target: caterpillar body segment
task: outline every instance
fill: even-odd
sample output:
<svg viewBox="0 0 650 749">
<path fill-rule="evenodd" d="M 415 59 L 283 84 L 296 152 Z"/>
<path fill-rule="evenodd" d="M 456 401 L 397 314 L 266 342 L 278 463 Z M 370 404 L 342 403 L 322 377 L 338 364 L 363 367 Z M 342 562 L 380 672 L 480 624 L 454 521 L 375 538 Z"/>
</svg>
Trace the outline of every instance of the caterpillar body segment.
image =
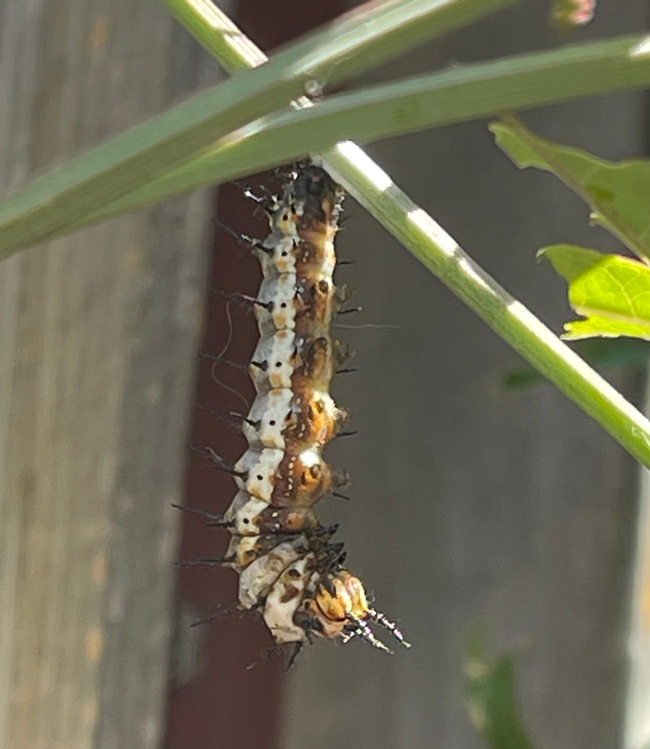
<svg viewBox="0 0 650 749">
<path fill-rule="evenodd" d="M 224 525 L 229 528 L 233 535 L 255 535 L 290 533 L 295 533 L 318 527 L 318 521 L 312 507 L 277 508 L 262 500 L 256 498 L 244 491 L 238 491 L 231 505 L 224 515 Z"/>
<path fill-rule="evenodd" d="M 323 446 L 339 433 L 349 420 L 349 415 L 346 410 L 338 408 L 327 391 L 307 389 L 297 392 L 287 389 L 274 389 L 257 396 L 253 403 L 247 419 L 243 422 L 242 429 L 251 447 L 264 447 L 284 450 L 290 444 L 307 447 L 311 445 Z"/>
</svg>

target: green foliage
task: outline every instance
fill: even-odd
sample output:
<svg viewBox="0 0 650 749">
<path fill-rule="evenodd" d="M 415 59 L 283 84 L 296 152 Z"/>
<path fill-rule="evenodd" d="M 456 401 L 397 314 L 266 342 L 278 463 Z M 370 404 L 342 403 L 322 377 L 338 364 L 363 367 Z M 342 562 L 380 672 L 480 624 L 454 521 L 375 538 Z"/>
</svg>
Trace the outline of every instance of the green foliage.
<svg viewBox="0 0 650 749">
<path fill-rule="evenodd" d="M 327 96 L 307 108 L 284 109 L 269 114 L 262 126 L 222 139 L 175 168 L 87 214 L 84 218 L 65 228 L 69 231 L 193 189 L 223 182 L 291 161 L 317 151 L 331 164 L 334 140 L 349 139 L 364 143 L 399 134 L 492 115 L 511 108 L 527 108 L 544 103 L 613 90 L 645 86 L 650 80 L 650 58 L 630 56 L 630 49 L 638 46 L 639 38 L 624 38 L 574 46 L 467 65 L 413 78 Z M 211 25 L 200 35 L 204 41 L 213 34 Z M 0 220 L 0 249 L 3 240 Z M 454 5 L 460 9 L 460 0 L 455 0 Z M 182 0 L 172 0 L 177 6 Z"/>
<path fill-rule="evenodd" d="M 468 649 L 466 665 L 466 697 L 469 716 L 474 727 L 490 749 L 535 749 L 535 745 L 530 738 L 521 719 L 515 693 L 515 661 L 513 655 L 504 655 L 489 663 L 485 655 L 482 638 L 476 636 Z"/>
<path fill-rule="evenodd" d="M 421 128 L 612 91 L 645 88 L 650 85 L 650 59 L 643 36 L 617 38 L 458 67 L 413 79 L 307 102 L 303 94 L 365 71 L 453 28 L 459 28 L 517 0 L 392 0 L 386 3 L 368 3 L 309 38 L 298 41 L 264 64 L 265 56 L 216 5 L 199 0 L 164 0 L 170 10 L 236 78 L 191 98 L 167 112 L 52 171 L 0 203 L 0 256 L 200 186 L 221 182 L 318 151 L 315 157 L 395 237 L 510 345 L 644 464 L 650 468 L 650 422 L 479 267 L 427 213 L 411 201 L 350 139 L 369 140 Z"/>
<path fill-rule="evenodd" d="M 262 119 L 289 106 L 310 88 L 335 84 L 396 57 L 426 41 L 517 0 L 458 0 L 442 3 L 437 0 L 421 0 L 415 5 L 409 0 L 396 0 L 390 3 L 370 4 L 333 26 L 302 39 L 275 55 L 269 62 L 254 69 L 242 70 L 230 45 L 229 63 L 240 70 L 237 76 L 196 95 L 40 177 L 0 204 L 0 260 L 15 251 L 77 229 L 90 216 L 101 215 L 111 204 L 138 190 L 144 192 L 144 201 L 127 203 L 127 210 L 180 191 L 175 173 L 215 149 L 230 163 L 230 175 L 215 173 L 207 181 L 218 182 L 275 164 L 272 145 L 256 146 L 258 161 L 241 170 L 242 152 L 231 154 L 231 145 L 245 143 L 264 127 Z M 175 1 L 177 11 L 184 5 L 183 21 L 193 18 L 192 29 L 202 28 L 195 7 Z M 650 59 L 633 66 L 642 81 L 650 82 Z M 306 156 L 310 149 L 293 147 L 286 155 L 289 160 Z M 182 184 L 185 191 L 197 186 L 196 175 L 192 173 Z M 167 195 L 151 188 L 160 180 L 167 181 Z M 285 132 L 280 140 L 286 147 L 295 135 Z M 304 134 L 314 128 L 306 121 L 299 128 Z M 333 135 L 326 145 L 333 145 Z"/>
<path fill-rule="evenodd" d="M 607 255 L 588 248 L 559 244 L 539 250 L 538 255 L 549 260 L 558 274 L 567 281 L 569 301 L 574 311 L 586 319 L 567 322 L 564 327 L 564 339 L 574 340 L 599 336 L 609 338 L 625 336 L 650 340 L 650 269 L 646 263 L 650 261 L 650 160 L 632 160 L 614 163 L 600 159 L 579 149 L 558 145 L 535 135 L 514 117 L 509 117 L 491 126 L 498 144 L 520 168 L 534 167 L 553 173 L 585 200 L 592 209 L 592 221 L 611 231 L 645 262 L 618 255 Z"/>
<path fill-rule="evenodd" d="M 587 319 L 565 323 L 565 339 L 577 339 L 598 336 L 608 337 L 629 336 L 650 340 L 650 268 L 645 264 L 633 259 L 616 255 L 607 255 L 590 249 L 567 245 L 555 245 L 540 250 L 538 254 L 551 262 L 554 268 L 569 284 L 569 299 L 572 309 Z"/>
<path fill-rule="evenodd" d="M 514 117 L 508 117 L 502 122 L 491 124 L 491 130 L 495 135 L 497 143 L 520 168 L 534 167 L 553 173 L 587 202 L 593 210 L 592 220 L 608 229 L 641 258 L 650 259 L 650 160 L 631 160 L 615 163 L 600 159 L 579 149 L 559 145 L 535 135 Z"/>
</svg>

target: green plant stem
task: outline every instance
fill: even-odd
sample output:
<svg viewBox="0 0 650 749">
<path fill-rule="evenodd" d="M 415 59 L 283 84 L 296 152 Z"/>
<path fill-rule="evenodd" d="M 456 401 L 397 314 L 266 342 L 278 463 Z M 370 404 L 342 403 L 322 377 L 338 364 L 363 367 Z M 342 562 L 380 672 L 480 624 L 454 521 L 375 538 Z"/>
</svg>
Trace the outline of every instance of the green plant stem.
<svg viewBox="0 0 650 749">
<path fill-rule="evenodd" d="M 341 184 L 427 267 L 521 355 L 596 421 L 630 453 L 644 465 L 650 468 L 650 422 L 622 396 L 519 302 L 513 298 L 467 255 L 449 235 L 426 212 L 411 201 L 376 164 L 353 143 L 345 142 L 323 154 L 324 165 Z M 163 0 L 170 6 L 183 5 L 201 15 L 195 0 Z M 201 41 L 219 59 L 220 44 L 210 47 L 207 33 Z M 248 54 L 242 46 L 240 60 L 243 65 L 249 62 Z M 219 12 L 214 9 L 230 27 L 235 26 Z M 232 38 L 242 39 L 241 32 L 235 27 L 236 34 Z M 246 39 L 246 46 L 255 49 L 253 43 Z"/>
<path fill-rule="evenodd" d="M 329 154 L 328 169 L 354 196 L 375 217 L 431 271 L 537 370 L 554 384 L 596 421 L 632 455 L 644 465 L 650 468 L 650 422 L 614 388 L 556 336 L 522 304 L 511 296 L 461 249 L 453 239 L 427 214 L 399 190 L 387 175 L 369 168 L 366 172 L 351 173 L 346 155 Z M 343 148 L 349 151 L 351 144 Z"/>
<path fill-rule="evenodd" d="M 643 41 L 642 36 L 593 43 L 462 67 L 444 72 L 331 97 L 312 106 L 270 116 L 264 127 L 217 145 L 200 157 L 84 218 L 75 229 L 196 188 L 219 183 L 303 157 L 311 152 L 331 147 L 342 135 L 361 143 L 397 134 L 498 114 L 505 110 L 526 108 L 610 91 L 646 87 L 650 82 L 650 57 L 630 54 Z M 181 0 L 173 0 L 176 7 Z"/>
<path fill-rule="evenodd" d="M 309 37 L 275 56 L 269 64 L 274 65 L 289 53 L 293 54 L 297 67 L 311 72 L 321 85 L 330 84 L 375 67 L 448 32 L 461 27 L 520 0 L 383 0 L 379 3 L 368 2 L 345 14 L 325 27 L 325 31 Z M 210 4 L 209 0 L 162 0 L 171 12 L 220 63 L 230 74 L 260 65 L 264 55 L 218 7 Z"/>
<path fill-rule="evenodd" d="M 266 64 L 243 72 L 233 81 L 227 81 L 197 95 L 41 177 L 0 205 L 0 257 L 69 230 L 88 214 L 165 174 L 196 156 L 221 137 L 288 104 L 309 90 L 341 81 L 397 56 L 437 34 L 457 27 L 516 0 L 389 0 L 381 3 L 368 3 L 317 33 L 294 44 Z M 189 24 L 190 16 L 185 12 L 184 21 Z"/>
<path fill-rule="evenodd" d="M 257 67 L 268 61 L 268 57 L 242 33 L 240 29 L 210 0 L 195 0 L 188 2 L 181 0 L 162 0 L 167 7 L 176 18 L 208 52 L 214 56 L 225 70 L 231 74 Z"/>
</svg>

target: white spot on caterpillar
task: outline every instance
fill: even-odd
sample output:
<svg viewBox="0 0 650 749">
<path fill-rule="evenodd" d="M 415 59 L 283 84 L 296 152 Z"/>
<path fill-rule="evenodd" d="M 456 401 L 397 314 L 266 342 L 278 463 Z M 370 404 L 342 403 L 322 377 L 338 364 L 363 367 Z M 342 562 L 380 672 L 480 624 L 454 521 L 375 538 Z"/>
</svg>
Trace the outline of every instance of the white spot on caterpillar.
<svg viewBox="0 0 650 749">
<path fill-rule="evenodd" d="M 305 631 L 295 624 L 293 618 L 303 599 L 303 594 L 309 573 L 307 569 L 308 562 L 313 562 L 314 554 L 309 554 L 294 562 L 285 570 L 268 593 L 264 610 L 264 620 L 278 643 L 296 642 L 306 639 Z"/>
<path fill-rule="evenodd" d="M 258 395 L 254 402 L 248 415 L 249 420 L 259 424 L 258 428 L 244 421 L 243 432 L 251 446 L 273 448 L 285 451 L 285 443 L 284 430 L 287 425 L 287 416 L 291 413 L 293 393 L 290 389 L 273 389 L 264 394 Z"/>
<path fill-rule="evenodd" d="M 259 535 L 259 531 L 258 516 L 270 507 L 267 502 L 251 496 L 246 491 L 239 491 L 236 495 L 230 507 L 225 514 L 225 520 L 235 523 L 231 533 L 246 536 L 255 535 Z"/>
<path fill-rule="evenodd" d="M 239 598 L 241 605 L 245 608 L 250 608 L 266 595 L 270 588 L 277 583 L 278 579 L 287 568 L 304 552 L 305 544 L 305 537 L 301 535 L 291 541 L 282 543 L 277 546 L 268 553 L 254 561 L 241 573 L 239 587 Z"/>
<path fill-rule="evenodd" d="M 276 472 L 284 456 L 284 450 L 265 448 L 261 449 L 249 448 L 235 465 L 235 470 L 240 473 L 246 473 L 246 478 L 234 477 L 239 488 L 264 501 L 270 503 L 273 492 Z"/>
<path fill-rule="evenodd" d="M 276 330 L 295 328 L 296 306 L 296 274 L 292 272 L 269 277 L 262 282 L 258 295 L 258 300 L 264 304 L 272 303 L 272 311 L 256 304 L 255 312 L 262 335 L 272 334 Z"/>
<path fill-rule="evenodd" d="M 274 388 L 291 388 L 291 377 L 294 371 L 295 335 L 292 331 L 285 329 L 261 338 L 253 354 L 252 361 L 265 365 L 262 369 L 252 364 L 250 371 L 258 392 L 264 392 Z"/>
</svg>

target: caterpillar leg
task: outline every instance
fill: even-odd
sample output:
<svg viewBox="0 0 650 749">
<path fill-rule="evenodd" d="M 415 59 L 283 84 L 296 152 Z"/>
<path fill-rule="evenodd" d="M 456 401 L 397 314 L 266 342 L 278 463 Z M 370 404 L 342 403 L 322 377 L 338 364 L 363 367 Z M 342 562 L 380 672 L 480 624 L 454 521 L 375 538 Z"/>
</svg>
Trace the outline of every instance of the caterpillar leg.
<svg viewBox="0 0 650 749">
<path fill-rule="evenodd" d="M 187 505 L 179 505 L 171 502 L 171 506 L 174 508 L 190 514 L 194 514 L 203 517 L 209 521 L 208 525 L 219 524 L 223 524 L 223 516 L 211 513 L 195 507 Z"/>
<path fill-rule="evenodd" d="M 258 187 L 262 194 L 258 196 L 250 186 L 238 181 L 233 181 L 233 183 L 242 190 L 244 197 L 250 200 L 262 209 L 267 216 L 271 216 L 278 206 L 279 201 L 277 195 L 263 184 Z"/>
<path fill-rule="evenodd" d="M 299 641 L 291 644 L 293 647 L 293 651 L 290 656 L 285 670 L 285 673 L 291 669 L 295 663 L 304 645 L 304 641 Z"/>
<path fill-rule="evenodd" d="M 202 352 L 198 354 L 199 358 L 205 359 L 211 361 L 213 361 L 231 368 L 237 369 L 243 372 L 248 372 L 249 365 L 244 363 L 236 362 L 220 355 L 219 355 Z"/>
<path fill-rule="evenodd" d="M 244 609 L 238 604 L 221 609 L 205 618 L 194 622 L 190 624 L 190 627 L 195 627 L 210 623 L 227 617 L 236 614 L 243 616 L 256 613 L 260 606 L 252 607 L 249 609 Z"/>
<path fill-rule="evenodd" d="M 226 566 L 232 564 L 236 558 L 233 554 L 228 556 L 212 557 L 206 557 L 189 560 L 181 560 L 175 563 L 175 566 L 180 567 L 190 567 L 205 566 L 209 567 L 220 566 Z"/>
<path fill-rule="evenodd" d="M 246 294 L 238 292 L 230 292 L 214 287 L 210 291 L 228 300 L 236 302 L 240 307 L 250 310 L 257 306 L 270 312 L 273 308 L 273 302 L 265 302 Z"/>
<path fill-rule="evenodd" d="M 207 458 L 220 470 L 237 478 L 245 479 L 247 475 L 247 472 L 238 471 L 235 467 L 220 456 L 210 447 L 200 448 L 196 446 L 191 446 L 191 450 Z"/>
<path fill-rule="evenodd" d="M 195 402 L 195 407 L 213 416 L 234 430 L 241 432 L 242 422 L 247 420 L 243 415 L 236 412 L 231 412 L 228 414 L 224 414 L 218 411 L 198 402 Z"/>
<path fill-rule="evenodd" d="M 217 226 L 222 229 L 237 241 L 240 245 L 249 249 L 254 249 L 266 252 L 269 252 L 263 245 L 261 240 L 239 232 L 215 217 L 212 222 Z"/>
</svg>

